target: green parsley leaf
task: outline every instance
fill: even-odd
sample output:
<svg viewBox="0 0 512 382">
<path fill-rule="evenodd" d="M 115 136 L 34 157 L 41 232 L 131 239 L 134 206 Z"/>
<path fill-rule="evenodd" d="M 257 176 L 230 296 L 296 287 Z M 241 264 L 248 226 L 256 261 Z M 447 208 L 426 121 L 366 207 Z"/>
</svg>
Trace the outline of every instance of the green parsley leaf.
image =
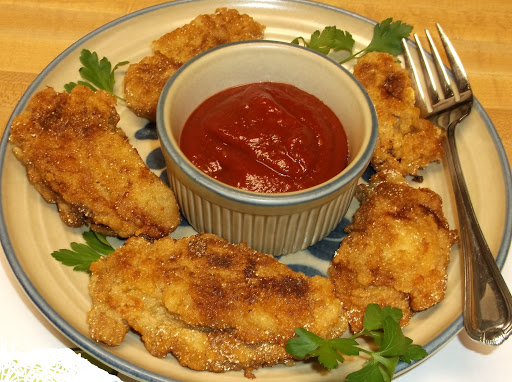
<svg viewBox="0 0 512 382">
<path fill-rule="evenodd" d="M 102 257 L 111 253 L 115 250 L 108 242 L 104 236 L 91 230 L 82 234 L 87 244 L 72 242 L 70 245 L 72 249 L 61 249 L 50 254 L 58 261 L 68 266 L 72 266 L 75 271 L 89 272 L 89 268 L 92 262 L 99 260 Z"/>
<path fill-rule="evenodd" d="M 334 26 L 328 26 L 322 31 L 317 30 L 311 35 L 309 43 L 303 38 L 299 37 L 293 40 L 292 43 L 297 44 L 303 43 L 302 45 L 327 55 L 331 50 L 338 51 L 340 50 L 345 51 L 352 52 L 355 41 L 350 33 L 339 29 Z"/>
<path fill-rule="evenodd" d="M 385 52 L 396 56 L 402 52 L 401 45 L 401 38 L 408 38 L 412 31 L 413 27 L 407 24 L 403 23 L 399 20 L 394 22 L 392 18 L 389 18 L 375 25 L 372 39 L 367 47 L 354 54 L 353 54 L 346 59 L 339 63 L 342 64 L 354 58 L 360 58 L 365 54 L 372 51 Z"/>
<path fill-rule="evenodd" d="M 296 328 L 294 332 L 298 335 L 288 341 L 285 348 L 288 353 L 298 358 L 316 357 L 319 363 L 329 370 L 335 368 L 344 361 L 343 355 L 357 356 L 363 353 L 370 357 L 364 364 L 362 369 L 348 375 L 346 381 L 353 382 L 387 382 L 392 380 L 399 359 L 409 363 L 413 360 L 419 360 L 428 355 L 421 346 L 412 344 L 412 340 L 404 335 L 400 326 L 400 320 L 402 316 L 401 310 L 387 306 L 383 308 L 376 304 L 371 304 L 367 306 L 364 318 L 362 331 L 347 338 L 324 339 L 315 334 L 310 332 L 303 328 Z M 363 336 L 373 339 L 375 344 L 378 348 L 375 352 L 360 347 L 356 339 Z"/>
<path fill-rule="evenodd" d="M 339 353 L 326 342 L 326 343 L 319 347 L 315 350 L 309 354 L 313 357 L 317 357 L 318 361 L 326 368 L 330 370 L 337 367 L 339 363 L 343 363 L 345 358 Z"/>
<path fill-rule="evenodd" d="M 114 86 L 115 82 L 114 73 L 119 67 L 130 63 L 127 61 L 118 62 L 113 68 L 111 63 L 105 56 L 100 60 L 96 52 L 91 52 L 86 49 L 82 49 L 80 57 L 80 61 L 83 65 L 79 70 L 80 75 L 85 81 L 78 81 L 77 83 L 71 82 L 63 86 L 68 93 L 77 85 L 84 85 L 89 87 L 93 90 L 101 89 L 107 91 L 124 101 L 124 99 L 114 94 Z"/>
<path fill-rule="evenodd" d="M 402 317 L 402 312 L 400 309 L 387 306 L 381 309 L 379 305 L 375 304 L 371 304 L 367 306 L 365 314 L 363 321 L 363 326 L 365 330 L 371 331 L 385 328 L 384 327 L 384 321 L 387 317 L 391 318 L 394 322 L 398 323 Z"/>
<path fill-rule="evenodd" d="M 346 382 L 389 382 L 388 374 L 382 370 L 378 363 L 373 360 L 371 360 L 364 364 L 363 368 L 355 372 L 349 374 L 345 379 Z"/>
<path fill-rule="evenodd" d="M 382 342 L 380 346 L 379 354 L 383 356 L 394 357 L 399 356 L 403 354 L 407 351 L 407 347 L 412 343 L 412 340 L 404 336 L 402 331 L 399 325 L 390 317 L 385 317 L 383 324 L 383 333 Z"/>
<path fill-rule="evenodd" d="M 298 337 L 291 338 L 285 346 L 287 352 L 299 358 L 304 358 L 308 356 L 313 357 L 317 357 L 319 362 L 328 369 L 337 368 L 338 362 L 343 364 L 344 360 L 343 355 L 359 355 L 358 343 L 354 339 L 346 338 L 324 339 L 313 333 L 303 328 L 296 328 L 295 331 Z"/>
<path fill-rule="evenodd" d="M 393 378 L 394 372 L 399 361 L 399 357 L 384 357 L 378 354 L 374 354 L 373 357 L 374 360 L 377 365 L 382 376 L 385 381 L 391 381 Z"/>
<path fill-rule="evenodd" d="M 408 38 L 412 31 L 413 27 L 400 21 L 393 22 L 392 18 L 389 18 L 376 25 L 375 24 L 373 37 L 369 45 L 365 48 L 365 52 L 379 51 L 380 52 L 387 52 L 395 56 L 399 55 L 402 51 L 401 42 L 401 38 Z"/>
<path fill-rule="evenodd" d="M 413 27 L 400 21 L 393 22 L 393 18 L 389 18 L 375 25 L 372 39 L 367 47 L 353 54 L 353 49 L 355 42 L 351 34 L 347 31 L 341 30 L 334 26 L 327 26 L 322 31 L 316 30 L 310 37 L 309 43 L 302 37 L 295 38 L 291 43 L 299 44 L 327 55 L 332 51 L 346 51 L 351 54 L 339 63 L 342 64 L 354 59 L 362 57 L 366 53 L 374 51 L 382 52 L 386 52 L 396 56 L 401 53 L 401 38 L 408 38 L 412 31 Z"/>
<path fill-rule="evenodd" d="M 81 253 L 67 249 L 60 249 L 62 250 L 52 252 L 51 256 L 65 265 L 74 267 L 73 270 L 78 271 L 87 272 L 91 263 L 97 260 L 100 256 L 95 256 L 91 257 L 86 254 Z"/>
<path fill-rule="evenodd" d="M 309 331 L 303 328 L 296 328 L 295 331 L 298 337 L 291 338 L 285 346 L 286 351 L 291 354 L 299 358 L 305 358 L 308 354 L 316 349 L 326 341 L 324 339 Z"/>
<path fill-rule="evenodd" d="M 407 348 L 405 353 L 400 356 L 400 360 L 407 363 L 411 363 L 413 361 L 417 361 L 422 359 L 428 355 L 428 353 L 419 345 L 414 344 L 410 344 Z"/>
<path fill-rule="evenodd" d="M 89 247 L 90 247 L 97 252 L 104 255 L 108 255 L 114 252 L 114 249 L 107 240 L 106 237 L 100 234 L 93 231 L 86 231 L 82 235 Z"/>
<path fill-rule="evenodd" d="M 327 340 L 328 344 L 338 352 L 348 356 L 356 356 L 360 354 L 359 343 L 355 339 L 351 338 L 336 338 Z"/>
</svg>

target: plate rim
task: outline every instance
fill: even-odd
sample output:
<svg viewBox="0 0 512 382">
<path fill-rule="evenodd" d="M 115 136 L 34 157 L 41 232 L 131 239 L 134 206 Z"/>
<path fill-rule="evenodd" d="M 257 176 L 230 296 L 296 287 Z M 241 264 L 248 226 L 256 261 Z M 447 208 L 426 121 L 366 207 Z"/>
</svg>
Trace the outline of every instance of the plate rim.
<svg viewBox="0 0 512 382">
<path fill-rule="evenodd" d="M 177 381 L 137 366 L 108 351 L 88 337 L 78 332 L 49 305 L 32 283 L 21 266 L 11 244 L 4 215 L 2 199 L 2 189 L 0 186 L 0 240 L 7 260 L 18 282 L 28 297 L 45 319 L 49 321 L 56 329 L 72 342 L 102 362 L 127 375 L 147 381 L 173 382 Z M 31 83 L 18 101 L 5 127 L 0 144 L 0 182 L 4 178 L 4 163 L 7 152 L 10 127 L 14 118 L 24 109 L 35 90 L 62 59 L 75 51 L 78 46 L 109 29 L 117 25 L 145 14 L 165 8 L 191 3 L 209 2 L 214 3 L 210 0 L 176 0 L 146 7 L 119 17 L 91 31 L 70 45 L 52 60 L 36 77 Z M 474 108 L 482 118 L 486 128 L 490 134 L 502 168 L 505 189 L 506 211 L 512 204 L 512 177 L 510 164 L 502 142 L 495 127 L 481 103 L 475 97 Z M 395 377 L 405 373 L 417 365 L 424 362 L 445 345 L 462 330 L 463 326 L 462 312 L 447 328 L 431 341 L 423 346 L 428 353 L 426 359 L 408 364 L 400 361 L 395 371 Z M 367 17 L 345 9 L 327 4 L 309 0 L 253 0 L 254 4 L 303 4 L 329 10 L 346 15 L 373 25 L 377 22 Z M 498 268 L 502 270 L 510 250 L 512 239 L 512 217 L 506 216 L 504 230 L 496 261 Z M 414 41 L 408 40 L 409 44 L 415 45 Z"/>
</svg>

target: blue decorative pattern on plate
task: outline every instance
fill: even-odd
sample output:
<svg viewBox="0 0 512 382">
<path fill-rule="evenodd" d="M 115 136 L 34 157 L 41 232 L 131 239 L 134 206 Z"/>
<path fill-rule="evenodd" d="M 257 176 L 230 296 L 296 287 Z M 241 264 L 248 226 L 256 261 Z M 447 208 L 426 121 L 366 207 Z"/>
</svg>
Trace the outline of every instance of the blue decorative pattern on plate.
<svg viewBox="0 0 512 382">
<path fill-rule="evenodd" d="M 55 261 L 49 254 L 56 249 L 68 247 L 70 242 L 81 240 L 81 230 L 68 228 L 61 223 L 54 205 L 46 204 L 28 181 L 24 170 L 14 157 L 8 143 L 8 126 L 0 145 L 1 199 L 0 239 L 11 267 L 29 297 L 50 322 L 80 347 L 103 362 L 137 379 L 149 381 L 207 381 L 245 380 L 241 372 L 218 374 L 193 371 L 182 367 L 170 356 L 158 360 L 147 353 L 136 334 L 130 333 L 120 347 L 108 348 L 89 339 L 85 317 L 90 307 L 88 292 L 88 275 L 75 272 Z M 296 36 L 308 36 L 315 30 L 331 24 L 351 32 L 359 45 L 367 45 L 372 34 L 374 22 L 358 15 L 325 5 L 306 1 L 282 0 L 258 0 L 247 2 L 219 0 L 188 0 L 162 4 L 127 15 L 96 30 L 75 43 L 53 61 L 36 79 L 26 92 L 14 111 L 13 116 L 19 114 L 35 92 L 47 86 L 63 89 L 63 85 L 77 77 L 81 49 L 86 48 L 115 62 L 126 60 L 137 62 L 150 53 L 150 42 L 167 32 L 187 23 L 199 14 L 212 13 L 217 7 L 231 7 L 248 14 L 267 26 L 266 38 L 290 42 Z M 499 138 L 483 107 L 476 101 L 473 113 L 464 123 L 458 142 L 468 184 L 482 228 L 501 269 L 508 252 L 511 238 L 511 217 L 506 213 L 511 203 L 511 178 L 509 165 Z M 415 316 L 404 333 L 433 353 L 462 328 L 461 264 L 457 247 L 452 252 L 445 302 Z M 345 218 L 327 238 L 304 251 L 278 258 L 284 263 L 309 275 L 325 274 L 332 256 L 345 234 L 343 229 L 350 221 L 358 205 L 355 200 Z M 121 103 L 118 107 L 121 119 L 119 123 L 150 168 L 166 181 L 167 176 L 154 125 L 137 117 Z M 352 361 L 329 373 L 320 373 L 311 362 L 297 363 L 294 367 L 278 366 L 255 371 L 258 381 L 339 381 L 348 373 L 361 366 L 361 361 Z M 454 205 L 444 164 L 432 164 L 424 174 L 423 186 L 433 189 L 443 197 L 445 213 L 453 228 L 455 224 Z M 172 236 L 177 237 L 193 234 L 194 230 L 184 220 Z M 122 93 L 123 68 L 116 72 L 116 93 Z M 396 374 L 403 373 L 415 365 L 400 364 Z M 493 184 L 493 198 L 487 196 L 489 184 Z M 371 167 L 361 179 L 366 182 L 372 172 Z"/>
</svg>

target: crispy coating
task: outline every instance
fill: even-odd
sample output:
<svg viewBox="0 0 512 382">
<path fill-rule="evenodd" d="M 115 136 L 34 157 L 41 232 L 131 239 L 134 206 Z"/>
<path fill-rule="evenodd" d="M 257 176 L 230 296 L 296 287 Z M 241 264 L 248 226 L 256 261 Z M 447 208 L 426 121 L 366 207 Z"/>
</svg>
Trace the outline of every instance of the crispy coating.
<svg viewBox="0 0 512 382">
<path fill-rule="evenodd" d="M 69 93 L 59 93 L 49 87 L 35 94 L 25 111 L 15 118 L 11 127 L 10 138 L 15 156 L 25 166 L 29 180 L 48 203 L 56 203 L 63 222 L 72 227 L 79 227 L 85 224 L 95 231 L 103 234 L 124 237 L 139 235 L 157 238 L 167 235 L 177 227 L 180 219 L 178 207 L 173 193 L 144 163 L 137 152 L 129 143 L 123 131 L 117 127 L 119 116 L 115 108 L 116 100 L 114 96 L 102 90 L 94 92 L 86 86 L 77 86 Z"/>
<path fill-rule="evenodd" d="M 438 303 L 444 298 L 447 279 L 447 269 L 451 247 L 458 240 L 456 231 L 450 230 L 442 210 L 442 202 L 440 196 L 428 188 L 414 188 L 408 185 L 400 174 L 393 172 L 374 174 L 369 185 L 360 185 L 356 194 L 362 204 L 354 215 L 353 222 L 346 229 L 349 234 L 345 237 L 335 255 L 329 270 L 329 276 L 335 286 L 336 295 L 341 299 L 347 312 L 351 330 L 357 332 L 361 330 L 366 306 L 371 303 L 378 303 L 383 307 L 388 305 L 402 309 L 403 315 L 401 326 L 407 325 L 414 311 L 422 311 Z"/>
<path fill-rule="evenodd" d="M 265 28 L 251 17 L 245 14 L 241 14 L 235 9 L 220 8 L 210 15 L 200 15 L 188 24 L 171 32 L 164 35 L 153 43 L 153 50 L 173 59 L 182 64 L 202 52 L 219 45 L 231 42 L 263 38 L 263 33 Z"/>
<path fill-rule="evenodd" d="M 129 66 L 124 79 L 124 85 L 125 97 L 127 100 L 127 104 L 138 116 L 152 120 L 156 120 L 156 109 L 160 94 L 165 84 L 172 75 L 182 65 L 158 52 L 155 54 L 144 58 L 139 62 Z"/>
<path fill-rule="evenodd" d="M 419 117 L 420 110 L 415 106 L 415 94 L 407 70 L 403 68 L 396 62 L 396 58 L 387 53 L 371 52 L 360 58 L 354 68 L 354 74 L 366 89 L 375 106 L 379 124 L 379 135 L 376 148 L 371 162 L 376 171 L 387 170 L 395 170 L 405 176 L 409 175 L 417 176 L 419 170 L 425 168 L 430 162 L 441 160 L 443 153 L 441 138 L 442 131 L 429 121 Z"/>
<path fill-rule="evenodd" d="M 129 327 L 140 333 L 147 350 L 157 358 L 172 353 L 182 365 L 193 369 L 219 372 L 244 369 L 248 371 L 259 367 L 283 362 L 293 359 L 284 349 L 285 342 L 294 336 L 294 328 L 302 327 L 328 338 L 340 336 L 348 327 L 340 301 L 335 297 L 333 285 L 327 278 L 318 276 L 310 278 L 301 273 L 295 272 L 271 256 L 259 253 L 242 244 L 234 245 L 212 234 L 200 234 L 176 240 L 168 237 L 152 242 L 141 238 L 132 238 L 111 255 L 92 264 L 89 290 L 93 304 L 87 318 L 92 338 L 112 346 L 121 344 Z"/>
<path fill-rule="evenodd" d="M 246 40 L 262 39 L 265 27 L 254 20 L 250 16 L 239 13 L 236 9 L 219 8 L 212 14 L 199 15 L 189 23 L 164 35 L 152 43 L 153 55 L 145 57 L 141 62 L 130 65 L 125 76 L 124 85 L 125 96 L 129 106 L 138 116 L 152 120 L 156 120 L 156 108 L 159 96 L 166 82 L 179 67 L 198 54 L 216 46 L 231 42 Z"/>
</svg>

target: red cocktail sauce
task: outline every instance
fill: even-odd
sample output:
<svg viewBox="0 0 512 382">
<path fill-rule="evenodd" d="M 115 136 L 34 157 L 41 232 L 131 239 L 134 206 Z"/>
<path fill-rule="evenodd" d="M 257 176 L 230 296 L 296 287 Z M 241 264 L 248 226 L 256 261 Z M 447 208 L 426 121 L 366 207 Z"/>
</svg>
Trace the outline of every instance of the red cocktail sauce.
<svg viewBox="0 0 512 382">
<path fill-rule="evenodd" d="M 348 146 L 345 132 L 341 123 L 333 111 L 317 98 L 291 85 L 272 82 L 263 82 L 238 86 L 224 90 L 207 99 L 193 112 L 187 121 L 181 134 L 180 147 L 189 160 L 204 173 L 222 182 L 241 189 L 263 193 L 278 193 L 296 191 L 314 186 L 330 179 L 342 171 L 347 165 Z"/>
</svg>

